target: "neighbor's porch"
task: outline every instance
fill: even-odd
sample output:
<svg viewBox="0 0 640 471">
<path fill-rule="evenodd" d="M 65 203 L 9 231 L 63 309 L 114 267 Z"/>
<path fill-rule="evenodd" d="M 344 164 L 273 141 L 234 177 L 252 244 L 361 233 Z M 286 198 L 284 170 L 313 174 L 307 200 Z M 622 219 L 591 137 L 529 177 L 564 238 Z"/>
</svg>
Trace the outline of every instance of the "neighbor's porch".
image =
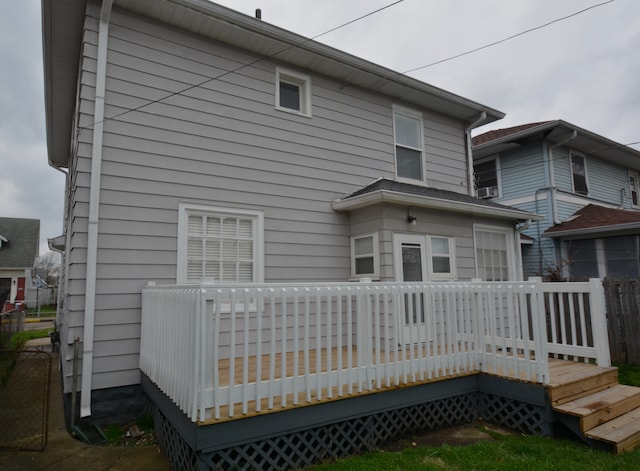
<svg viewBox="0 0 640 471">
<path fill-rule="evenodd" d="M 382 283 L 277 284 L 225 286 L 147 286 L 142 293 L 141 369 L 145 376 L 195 424 L 207 425 L 399 389 L 482 373 L 486 373 L 540 385 L 562 383 L 562 374 L 573 373 L 553 358 L 610 366 L 602 286 L 599 279 L 584 283 L 544 283 L 534 278 L 528 282 Z"/>
</svg>

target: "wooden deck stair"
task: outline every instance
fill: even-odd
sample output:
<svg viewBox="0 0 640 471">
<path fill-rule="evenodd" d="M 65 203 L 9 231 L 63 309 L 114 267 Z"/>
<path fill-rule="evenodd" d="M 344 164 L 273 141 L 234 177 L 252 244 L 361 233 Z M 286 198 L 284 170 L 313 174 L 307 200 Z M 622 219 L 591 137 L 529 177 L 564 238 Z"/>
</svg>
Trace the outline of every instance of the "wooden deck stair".
<svg viewBox="0 0 640 471">
<path fill-rule="evenodd" d="M 571 372 L 570 380 L 547 385 L 548 394 L 556 417 L 584 441 L 592 446 L 618 453 L 632 450 L 640 444 L 640 388 L 617 384 L 617 368 L 580 367 Z M 574 368 L 580 364 L 573 364 Z"/>
</svg>

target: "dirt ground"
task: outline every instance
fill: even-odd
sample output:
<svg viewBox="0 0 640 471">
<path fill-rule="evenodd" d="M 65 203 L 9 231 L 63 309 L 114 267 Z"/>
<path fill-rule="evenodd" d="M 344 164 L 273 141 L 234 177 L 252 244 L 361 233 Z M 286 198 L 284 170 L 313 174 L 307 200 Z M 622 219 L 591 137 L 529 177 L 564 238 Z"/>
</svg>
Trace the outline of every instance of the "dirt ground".
<svg viewBox="0 0 640 471">
<path fill-rule="evenodd" d="M 515 431 L 479 420 L 468 424 L 426 432 L 421 434 L 411 435 L 388 443 L 380 448 L 387 451 L 399 451 L 406 448 L 411 447 L 425 446 L 436 447 L 444 445 L 457 446 L 461 446 L 471 444 L 480 441 L 490 441 L 494 440 L 489 431 L 505 435 L 511 435 L 520 433 Z"/>
</svg>

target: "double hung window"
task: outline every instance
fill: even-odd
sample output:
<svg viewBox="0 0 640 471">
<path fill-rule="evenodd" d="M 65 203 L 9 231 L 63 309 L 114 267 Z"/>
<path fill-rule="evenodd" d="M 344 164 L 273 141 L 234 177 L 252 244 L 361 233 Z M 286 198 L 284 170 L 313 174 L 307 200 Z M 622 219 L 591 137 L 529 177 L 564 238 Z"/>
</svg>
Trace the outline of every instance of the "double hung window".
<svg viewBox="0 0 640 471">
<path fill-rule="evenodd" d="M 639 207 L 639 186 L 638 173 L 634 172 L 630 172 L 629 175 L 631 202 L 633 207 Z"/>
<path fill-rule="evenodd" d="M 394 129 L 395 149 L 396 171 L 397 177 L 406 179 L 424 181 L 425 177 L 423 153 L 423 125 L 420 113 L 395 107 L 394 110 Z"/>
<path fill-rule="evenodd" d="M 586 171 L 586 160 L 584 156 L 578 154 L 572 153 L 570 154 L 571 160 L 572 180 L 573 184 L 574 192 L 583 195 L 588 195 L 588 191 Z"/>
<path fill-rule="evenodd" d="M 497 228 L 479 226 L 474 229 L 474 237 L 476 257 L 476 273 L 479 278 L 485 281 L 506 281 L 512 279 L 514 272 L 514 251 L 513 236 L 510 231 Z"/>
<path fill-rule="evenodd" d="M 379 278 L 379 260 L 378 233 L 370 234 L 351 238 L 351 255 L 352 253 L 351 274 L 352 278 Z"/>
</svg>

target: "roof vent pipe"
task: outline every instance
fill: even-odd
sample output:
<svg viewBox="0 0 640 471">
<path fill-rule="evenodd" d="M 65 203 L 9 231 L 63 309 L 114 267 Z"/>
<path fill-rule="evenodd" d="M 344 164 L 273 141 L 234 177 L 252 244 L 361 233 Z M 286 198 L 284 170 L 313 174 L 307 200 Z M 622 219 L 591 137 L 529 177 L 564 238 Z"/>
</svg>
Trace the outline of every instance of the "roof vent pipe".
<svg viewBox="0 0 640 471">
<path fill-rule="evenodd" d="M 255 12 L 255 18 L 259 20 L 263 19 L 262 18 L 261 9 L 256 9 Z"/>
</svg>

